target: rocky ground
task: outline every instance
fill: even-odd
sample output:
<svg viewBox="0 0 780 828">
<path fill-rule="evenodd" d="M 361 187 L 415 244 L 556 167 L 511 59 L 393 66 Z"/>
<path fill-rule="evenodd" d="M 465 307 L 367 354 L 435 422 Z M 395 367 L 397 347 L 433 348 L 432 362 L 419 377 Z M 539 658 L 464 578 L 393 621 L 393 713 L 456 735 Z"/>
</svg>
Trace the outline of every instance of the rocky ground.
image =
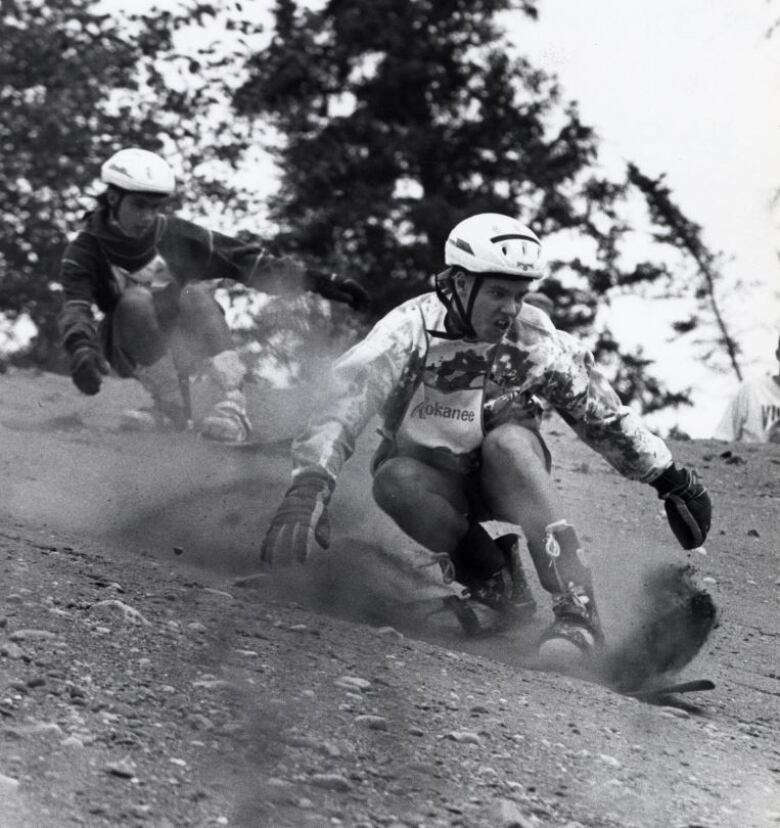
<svg viewBox="0 0 780 828">
<path fill-rule="evenodd" d="M 253 405 L 264 447 L 256 451 L 219 450 L 188 435 L 128 434 L 117 429 L 119 411 L 140 399 L 133 383 L 110 381 L 94 400 L 79 396 L 64 377 L 13 371 L 2 378 L 0 424 L 0 825 L 15 828 L 67 826 L 644 826 L 768 826 L 780 824 L 780 665 L 778 661 L 780 446 L 749 447 L 697 441 L 672 444 L 679 461 L 699 467 L 712 491 L 717 516 L 706 554 L 689 556 L 721 609 L 721 624 L 683 678 L 711 677 L 715 691 L 651 705 L 618 695 L 598 685 L 528 669 L 517 634 L 470 642 L 440 624 L 420 625 L 411 606 L 391 615 L 365 601 L 364 569 L 349 563 L 370 542 L 399 543 L 398 536 L 366 499 L 369 434 L 346 472 L 333 503 L 334 552 L 327 578 L 318 569 L 262 580 L 250 590 L 235 581 L 254 570 L 258 541 L 287 481 L 286 440 L 314 403 L 306 394 L 254 392 Z M 591 551 L 608 635 L 618 636 L 640 600 L 638 585 L 643 566 L 687 558 L 676 548 L 652 489 L 623 481 L 555 419 L 545 429 L 555 460 L 554 477 Z"/>
</svg>

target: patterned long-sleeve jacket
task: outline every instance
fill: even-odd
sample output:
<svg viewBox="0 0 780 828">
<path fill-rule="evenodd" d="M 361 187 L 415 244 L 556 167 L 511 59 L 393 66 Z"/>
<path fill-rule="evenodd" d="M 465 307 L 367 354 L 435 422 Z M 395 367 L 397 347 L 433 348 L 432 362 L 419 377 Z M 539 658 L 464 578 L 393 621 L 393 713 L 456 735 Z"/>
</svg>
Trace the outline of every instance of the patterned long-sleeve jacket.
<svg viewBox="0 0 780 828">
<path fill-rule="evenodd" d="M 627 478 L 650 483 L 673 461 L 665 442 L 651 433 L 634 411 L 622 405 L 613 389 L 594 366 L 593 356 L 574 337 L 556 329 L 546 313 L 526 304 L 499 343 L 479 343 L 449 335 L 445 326 L 446 309 L 433 292 L 408 301 L 386 315 L 367 336 L 337 360 L 331 376 L 332 400 L 315 416 L 293 444 L 294 477 L 306 472 L 325 473 L 334 483 L 342 467 L 353 452 L 358 437 L 376 413 L 383 418 L 383 434 L 400 444 L 420 445 L 456 453 L 477 450 L 484 435 L 501 423 L 515 422 L 538 428 L 541 417 L 540 399 L 550 403 L 582 439 Z"/>
</svg>

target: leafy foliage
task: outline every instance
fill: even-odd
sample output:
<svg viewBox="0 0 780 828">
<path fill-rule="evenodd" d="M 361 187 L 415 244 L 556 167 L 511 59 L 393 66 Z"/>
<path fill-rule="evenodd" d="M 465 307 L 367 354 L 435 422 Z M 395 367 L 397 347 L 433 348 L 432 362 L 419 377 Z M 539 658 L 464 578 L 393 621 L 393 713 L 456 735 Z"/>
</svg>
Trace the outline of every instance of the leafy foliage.
<svg viewBox="0 0 780 828">
<path fill-rule="evenodd" d="M 543 289 L 555 302 L 554 320 L 562 328 L 590 334 L 597 354 L 610 364 L 621 396 L 650 409 L 686 401 L 686 392 L 669 392 L 648 374 L 650 363 L 639 354 L 624 355 L 608 331 L 594 332 L 597 308 L 617 293 L 675 279 L 663 259 L 629 262 L 623 252 L 632 229 L 626 204 L 643 190 L 635 174 L 615 181 L 600 173 L 598 136 L 580 117 L 576 104 L 564 100 L 556 78 L 535 67 L 509 46 L 497 21 L 510 10 L 535 20 L 541 0 L 330 0 L 315 10 L 288 0 L 273 3 L 273 30 L 268 37 L 237 0 L 183 0 L 177 12 L 154 10 L 143 14 L 105 15 L 96 0 L 5 0 L 0 21 L 3 119 L 0 128 L 4 159 L 0 192 L 0 301 L 6 315 L 30 313 L 41 331 L 30 359 L 49 368 L 58 364 L 53 322 L 57 309 L 56 274 L 64 242 L 90 201 L 100 163 L 118 148 L 137 144 L 166 154 L 184 182 L 179 195 L 186 212 L 224 216 L 229 227 L 245 226 L 260 210 L 250 170 L 259 143 L 270 143 L 282 178 L 269 210 L 280 228 L 276 246 L 361 281 L 374 294 L 374 316 L 429 287 L 430 276 L 442 267 L 440 252 L 449 229 L 461 218 L 478 211 L 508 212 L 522 218 L 549 240 L 578 237 L 577 253 L 562 245 Z M 694 255 L 678 237 L 661 238 L 668 227 L 658 212 L 652 214 L 661 241 Z M 336 315 L 334 329 L 343 332 L 355 324 Z"/>
<path fill-rule="evenodd" d="M 59 261 L 68 234 L 74 231 L 84 210 L 92 204 L 96 176 L 102 162 L 120 147 L 136 145 L 170 154 L 174 146 L 186 153 L 186 170 L 194 167 L 208 155 L 223 155 L 234 161 L 242 147 L 237 140 L 215 150 L 202 142 L 197 116 L 213 104 L 210 91 L 190 82 L 181 90 L 171 83 L 172 73 L 163 67 L 181 59 L 173 50 L 176 27 L 209 9 L 198 5 L 182 18 L 160 11 L 134 18 L 101 13 L 95 0 L 3 0 L 3 13 L 0 17 L 0 110 L 0 143 L 3 159 L 0 176 L 0 306 L 9 319 L 28 313 L 40 330 L 29 361 L 54 368 L 61 364 L 54 323 L 59 304 L 56 283 Z M 183 192 L 195 196 L 209 193 L 195 182 Z M 205 66 L 195 62 L 185 66 L 193 79 Z"/>
<path fill-rule="evenodd" d="M 276 154 L 283 180 L 271 208 L 289 246 L 363 282 L 375 298 L 374 313 L 381 314 L 401 300 L 428 289 L 431 275 L 443 267 L 440 252 L 449 229 L 466 215 L 487 210 L 517 215 L 548 239 L 558 233 L 574 233 L 589 242 L 593 255 L 550 262 L 553 275 L 542 289 L 555 300 L 554 322 L 566 330 L 591 332 L 598 307 L 615 290 L 635 289 L 671 275 L 662 261 L 623 264 L 622 246 L 631 227 L 625 217 L 625 200 L 637 193 L 631 180 L 612 181 L 598 173 L 598 139 L 592 128 L 582 122 L 575 104 L 563 101 L 557 80 L 513 52 L 495 21 L 499 13 L 517 9 L 532 19 L 538 14 L 538 2 L 513 3 L 509 0 L 379 0 L 331 0 L 318 10 L 304 9 L 291 0 L 275 3 L 276 26 L 269 46 L 250 59 L 248 80 L 233 99 L 239 114 L 270 120 L 285 139 Z M 670 393 L 645 375 L 651 362 L 636 355 L 627 360 L 624 354 L 614 375 L 625 397 L 650 408 L 687 401 L 686 392 Z M 609 333 L 596 342 L 597 353 L 619 355 Z"/>
</svg>

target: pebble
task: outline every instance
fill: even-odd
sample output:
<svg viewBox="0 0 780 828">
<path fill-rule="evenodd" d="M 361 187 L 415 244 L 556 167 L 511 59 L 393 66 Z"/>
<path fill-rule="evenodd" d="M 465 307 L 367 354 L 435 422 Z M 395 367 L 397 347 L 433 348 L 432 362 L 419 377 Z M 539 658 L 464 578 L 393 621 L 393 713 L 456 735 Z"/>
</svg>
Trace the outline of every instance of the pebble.
<svg viewBox="0 0 780 828">
<path fill-rule="evenodd" d="M 39 722 L 34 722 L 19 729 L 27 735 L 41 735 L 50 734 L 59 735 L 63 732 L 59 725 L 53 722 Z"/>
<path fill-rule="evenodd" d="M 494 819 L 490 822 L 500 828 L 530 828 L 537 823 L 522 812 L 518 804 L 508 799 L 500 799 L 494 808 Z"/>
<path fill-rule="evenodd" d="M 309 778 L 311 783 L 319 787 L 331 790 L 340 791 L 344 792 L 350 790 L 351 786 L 349 782 L 344 776 L 337 774 L 314 774 Z"/>
<path fill-rule="evenodd" d="M 374 630 L 375 634 L 382 637 L 392 637 L 400 639 L 404 639 L 404 635 L 393 627 L 391 626 L 382 626 Z"/>
<path fill-rule="evenodd" d="M 690 715 L 687 711 L 679 708 L 668 706 L 666 706 L 661 709 L 661 715 L 666 717 L 673 718 L 689 719 Z"/>
<path fill-rule="evenodd" d="M 355 719 L 355 723 L 366 725 L 370 730 L 385 731 L 388 729 L 387 719 L 381 716 L 366 714 L 364 715 L 358 715 Z"/>
<path fill-rule="evenodd" d="M 130 813 L 135 817 L 139 819 L 144 819 L 148 818 L 151 814 L 151 806 L 146 804 L 133 804 L 130 809 Z"/>
<path fill-rule="evenodd" d="M 105 772 L 111 775 L 127 779 L 133 778 L 135 774 L 134 768 L 131 762 L 127 761 L 120 761 L 106 764 L 104 768 Z"/>
<path fill-rule="evenodd" d="M 25 654 L 21 647 L 13 642 L 9 642 L 0 645 L 0 655 L 1 655 L 13 660 L 19 660 L 23 658 Z"/>
<path fill-rule="evenodd" d="M 614 768 L 621 768 L 621 762 L 613 756 L 606 754 L 600 753 L 599 757 L 602 762 Z"/>
<path fill-rule="evenodd" d="M 56 633 L 47 630 L 35 629 L 22 629 L 11 632 L 8 637 L 11 642 L 28 641 L 36 641 L 51 640 L 57 637 Z"/>
<path fill-rule="evenodd" d="M 473 744 L 481 745 L 482 740 L 477 733 L 466 731 L 451 731 L 444 737 L 460 743 Z"/>
<path fill-rule="evenodd" d="M 187 629 L 193 632 L 200 633 L 204 633 L 207 629 L 203 623 L 195 621 L 197 622 L 191 622 L 187 624 Z"/>
<path fill-rule="evenodd" d="M 371 682 L 362 678 L 351 676 L 342 676 L 334 682 L 335 686 L 339 687 L 343 689 L 363 691 L 369 690 L 372 686 Z"/>
<path fill-rule="evenodd" d="M 60 746 L 68 748 L 83 748 L 84 744 L 79 738 L 74 735 L 70 735 L 60 742 Z"/>
<path fill-rule="evenodd" d="M 133 625 L 151 626 L 151 623 L 139 611 L 127 604 L 117 599 L 109 599 L 98 602 L 94 605 L 92 611 L 97 610 L 108 609 L 116 611 L 120 614 L 123 622 Z"/>
<path fill-rule="evenodd" d="M 5 795 L 15 792 L 19 785 L 19 781 L 17 779 L 1 774 L 0 775 L 0 790 Z"/>
<path fill-rule="evenodd" d="M 215 726 L 213 721 L 205 715 L 200 713 L 193 713 L 188 717 L 188 721 L 199 729 L 208 730 L 212 730 Z"/>
</svg>

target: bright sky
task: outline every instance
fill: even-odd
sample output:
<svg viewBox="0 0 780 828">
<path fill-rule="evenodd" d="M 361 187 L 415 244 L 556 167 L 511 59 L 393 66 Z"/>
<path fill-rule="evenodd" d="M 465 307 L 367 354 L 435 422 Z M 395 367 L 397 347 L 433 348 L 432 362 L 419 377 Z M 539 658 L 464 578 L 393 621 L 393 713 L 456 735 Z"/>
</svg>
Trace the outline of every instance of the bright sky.
<svg viewBox="0 0 780 828">
<path fill-rule="evenodd" d="M 780 29 L 771 40 L 764 37 L 774 18 L 780 16 L 780 4 L 769 0 L 630 0 L 547 0 L 541 3 L 540 21 L 528 22 L 517 15 L 511 27 L 513 41 L 540 67 L 557 74 L 567 98 L 577 99 L 583 121 L 594 126 L 602 139 L 605 161 L 633 160 L 654 177 L 666 172 L 666 182 L 683 211 L 703 228 L 704 242 L 727 257 L 722 297 L 744 351 L 746 372 L 752 374 L 776 369 L 773 355 L 780 324 L 780 207 L 771 212 L 772 196 L 780 183 Z M 636 297 L 618 302 L 609 323 L 621 340 L 642 345 L 647 356 L 657 359 L 656 371 L 671 383 L 697 384 L 696 409 L 656 418 L 655 422 L 664 428 L 677 422 L 693 436 L 709 436 L 737 381 L 712 374 L 663 342 L 669 330 L 658 321 L 667 317 L 662 304 L 652 308 Z M 733 287 L 738 279 L 762 283 L 742 296 Z"/>
<path fill-rule="evenodd" d="M 780 204 L 772 211 L 772 199 L 780 181 L 780 29 L 771 40 L 764 35 L 780 13 L 779 0 L 555 0 L 540 0 L 540 18 L 536 23 L 518 14 L 504 16 L 514 42 L 538 67 L 557 74 L 566 98 L 577 100 L 583 121 L 595 127 L 601 138 L 604 164 L 619 173 L 629 159 L 654 178 L 666 172 L 666 183 L 683 212 L 702 227 L 704 240 L 713 251 L 723 253 L 726 261 L 719 297 L 743 351 L 743 365 L 748 375 L 776 370 L 773 355 L 780 325 Z M 680 317 L 678 310 L 660 302 L 650 305 L 640 297 L 625 297 L 608 309 L 610 327 L 624 345 L 642 347 L 646 357 L 657 360 L 653 370 L 675 388 L 693 385 L 696 407 L 649 418 L 662 431 L 677 423 L 695 438 L 711 434 L 729 396 L 736 388 L 736 378 L 715 374 L 700 363 L 695 351 L 669 345 L 670 321 Z M 243 12 L 266 22 L 271 0 L 246 0 Z M 258 190 L 266 189 L 270 180 L 264 165 L 255 163 Z M 137 0 L 136 5 L 177 6 L 177 0 Z M 749 291 L 735 287 L 740 280 L 753 284 Z M 304 5 L 320 7 L 324 0 L 309 0 Z M 118 0 L 105 0 L 110 9 Z"/>
</svg>

